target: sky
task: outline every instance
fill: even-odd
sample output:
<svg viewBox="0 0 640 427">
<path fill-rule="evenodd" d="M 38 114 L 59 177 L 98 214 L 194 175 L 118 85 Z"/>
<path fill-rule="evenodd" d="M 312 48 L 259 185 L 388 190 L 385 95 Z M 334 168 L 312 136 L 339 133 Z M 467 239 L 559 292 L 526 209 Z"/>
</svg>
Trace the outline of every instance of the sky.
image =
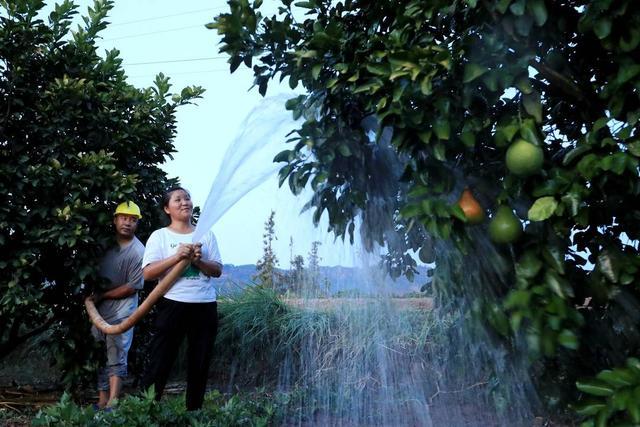
<svg viewBox="0 0 640 427">
<path fill-rule="evenodd" d="M 170 177 L 177 176 L 185 187 L 189 189 L 196 205 L 203 206 L 227 149 L 242 132 L 242 123 L 254 108 L 260 108 L 261 98 L 256 88 L 249 90 L 253 81 L 252 71 L 242 65 L 234 74 L 230 74 L 226 55 L 218 53 L 220 39 L 216 31 L 204 28 L 215 16 L 228 10 L 225 0 L 194 0 L 179 2 L 172 0 L 116 0 L 108 19 L 110 25 L 101 34 L 99 53 L 115 48 L 119 50 L 129 83 L 139 87 L 151 86 L 156 74 L 161 72 L 170 77 L 175 92 L 188 85 L 199 85 L 206 89 L 203 99 L 198 100 L 196 106 L 182 106 L 177 113 L 177 136 L 174 142 L 177 152 L 163 167 Z M 275 175 L 241 199 L 213 226 L 224 262 L 238 265 L 255 263 L 261 256 L 264 224 L 272 209 L 276 212 L 276 234 L 279 240 L 274 245 L 282 268 L 289 268 L 290 238 L 294 239 L 294 253 L 306 257 L 314 240 L 321 240 L 320 255 L 323 265 L 352 265 L 354 256 L 352 250 L 333 243 L 333 236 L 327 235 L 326 228 L 313 231 L 309 215 L 302 218 L 296 217 L 304 201 L 294 199 L 285 187 L 279 191 Z M 296 95 L 285 85 L 272 84 L 267 94 L 283 100 Z M 271 15 L 277 4 L 274 0 L 267 0 L 261 9 Z M 76 0 L 81 15 L 94 1 Z M 283 143 L 282 149 L 290 148 Z"/>
</svg>

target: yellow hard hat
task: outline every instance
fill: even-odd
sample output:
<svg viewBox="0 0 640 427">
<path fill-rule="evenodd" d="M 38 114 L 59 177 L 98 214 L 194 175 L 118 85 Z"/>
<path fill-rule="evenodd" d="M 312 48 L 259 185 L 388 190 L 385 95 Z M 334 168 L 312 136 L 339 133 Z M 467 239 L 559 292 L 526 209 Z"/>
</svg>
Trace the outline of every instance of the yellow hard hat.
<svg viewBox="0 0 640 427">
<path fill-rule="evenodd" d="M 139 206 L 133 202 L 127 201 L 118 205 L 114 213 L 114 216 L 120 214 L 130 215 L 135 216 L 139 219 L 142 218 L 141 212 Z"/>
</svg>

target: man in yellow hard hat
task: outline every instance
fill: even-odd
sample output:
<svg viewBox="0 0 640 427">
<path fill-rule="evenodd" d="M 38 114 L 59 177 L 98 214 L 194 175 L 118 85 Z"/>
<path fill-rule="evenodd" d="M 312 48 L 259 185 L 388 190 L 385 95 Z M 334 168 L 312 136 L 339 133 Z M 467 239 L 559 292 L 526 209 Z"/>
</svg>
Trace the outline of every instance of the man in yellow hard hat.
<svg viewBox="0 0 640 427">
<path fill-rule="evenodd" d="M 100 314 L 104 320 L 111 324 L 121 323 L 135 311 L 138 305 L 138 290 L 142 290 L 144 282 L 141 268 L 144 251 L 144 246 L 135 235 L 138 223 L 142 217 L 139 206 L 130 201 L 126 201 L 118 205 L 114 212 L 113 222 L 115 230 L 115 243 L 105 254 L 100 261 L 100 275 L 106 279 L 105 283 L 96 290 L 92 297 Z M 91 331 L 97 340 L 105 342 L 107 353 L 107 361 L 106 366 L 100 369 L 98 375 L 99 402 L 94 407 L 98 409 L 109 408 L 118 397 L 122 386 L 122 380 L 127 374 L 127 358 L 133 335 L 133 328 L 121 334 L 115 335 L 105 335 L 94 326 Z"/>
</svg>

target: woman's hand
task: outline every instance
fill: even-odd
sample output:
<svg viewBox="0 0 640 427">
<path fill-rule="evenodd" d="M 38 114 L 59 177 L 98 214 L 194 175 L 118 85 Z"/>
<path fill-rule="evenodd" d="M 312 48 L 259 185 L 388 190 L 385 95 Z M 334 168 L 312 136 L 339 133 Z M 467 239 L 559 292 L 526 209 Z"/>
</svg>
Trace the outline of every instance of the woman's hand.
<svg viewBox="0 0 640 427">
<path fill-rule="evenodd" d="M 202 256 L 202 243 L 192 244 L 193 249 L 192 256 L 191 254 L 191 259 L 194 264 L 196 264 L 201 260 Z"/>
<path fill-rule="evenodd" d="M 194 251 L 191 260 L 193 266 L 200 270 L 205 276 L 210 277 L 220 277 L 222 270 L 222 265 L 215 261 L 210 261 L 202 259 L 202 243 L 192 244 Z"/>
<path fill-rule="evenodd" d="M 192 259 L 194 251 L 193 245 L 189 244 L 183 244 L 181 243 L 178 247 L 176 253 L 177 256 L 179 260 L 188 259 Z"/>
<path fill-rule="evenodd" d="M 184 260 L 192 262 L 192 258 L 194 251 L 194 244 L 181 244 L 177 248 L 175 253 L 169 257 L 159 261 L 152 262 L 143 268 L 143 276 L 145 280 L 155 280 L 159 279 L 178 263 Z"/>
</svg>

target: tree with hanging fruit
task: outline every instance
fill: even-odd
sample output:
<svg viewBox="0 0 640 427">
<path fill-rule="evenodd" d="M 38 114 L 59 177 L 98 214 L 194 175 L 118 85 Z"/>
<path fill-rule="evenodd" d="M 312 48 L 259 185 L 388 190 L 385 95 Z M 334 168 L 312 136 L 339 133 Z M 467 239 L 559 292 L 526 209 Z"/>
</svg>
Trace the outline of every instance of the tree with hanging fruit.
<svg viewBox="0 0 640 427">
<path fill-rule="evenodd" d="M 640 3 L 634 0 L 556 1 L 541 0 L 387 1 L 282 0 L 276 14 L 267 17 L 261 13 L 261 1 L 230 0 L 229 9 L 208 26 L 222 35 L 221 52 L 228 54 L 231 73 L 243 64 L 253 70 L 255 87 L 264 95 L 271 80 L 287 80 L 292 89 L 301 84 L 305 93 L 290 100 L 286 107 L 301 123 L 275 160 L 284 163 L 279 176 L 296 194 L 309 185 L 315 194 L 309 202 L 316 222 L 326 211 L 331 229 L 337 236 L 353 238 L 356 217 L 361 215 L 365 244 L 381 243 L 389 251 L 383 260 L 392 274 L 415 274 L 414 251 L 436 257 L 436 277 L 448 254 L 431 249 L 444 241 L 466 254 L 485 236 L 490 236 L 508 264 L 506 285 L 483 293 L 482 312 L 507 343 L 524 335 L 530 353 L 542 367 L 541 393 L 551 402 L 583 401 L 578 409 L 590 425 L 623 422 L 640 423 L 640 335 L 638 326 L 640 287 L 638 241 L 640 237 L 639 178 L 640 138 Z M 382 145 L 388 143 L 404 167 L 398 172 L 381 161 Z M 440 295 L 456 296 L 470 291 L 455 281 L 441 282 Z M 390 212 L 384 219 L 392 228 L 375 228 L 370 219 L 380 212 Z M 362 125 L 374 119 L 375 127 Z"/>
</svg>

